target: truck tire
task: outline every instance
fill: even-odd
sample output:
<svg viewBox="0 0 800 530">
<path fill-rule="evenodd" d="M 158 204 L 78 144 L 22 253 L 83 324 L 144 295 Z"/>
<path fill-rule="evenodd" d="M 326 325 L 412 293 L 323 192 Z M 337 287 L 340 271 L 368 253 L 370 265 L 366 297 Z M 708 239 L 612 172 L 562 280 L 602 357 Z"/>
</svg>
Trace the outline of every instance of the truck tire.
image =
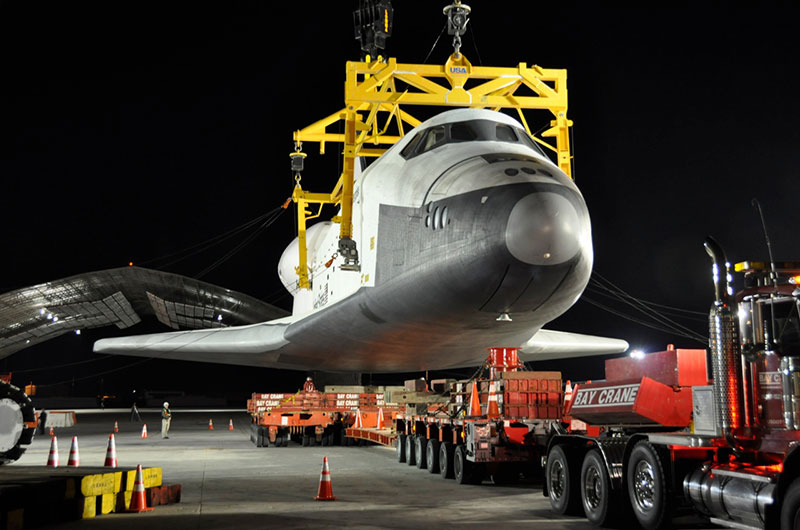
<svg viewBox="0 0 800 530">
<path fill-rule="evenodd" d="M 662 463 L 654 446 L 646 441 L 640 441 L 634 447 L 629 457 L 626 476 L 628 490 L 631 507 L 636 518 L 644 528 L 658 530 L 668 527 L 671 522 L 670 494 Z"/>
<path fill-rule="evenodd" d="M 426 450 L 426 461 L 428 472 L 432 474 L 440 473 L 439 464 L 439 457 L 440 441 L 431 439 L 427 441 Z"/>
<path fill-rule="evenodd" d="M 400 463 L 406 463 L 406 434 L 399 434 L 396 443 L 396 447 L 397 461 Z"/>
<path fill-rule="evenodd" d="M 415 439 L 415 444 L 416 466 L 419 469 L 426 469 L 426 452 L 428 441 L 423 435 L 417 435 Z"/>
<path fill-rule="evenodd" d="M 29 397 L 19 388 L 11 384 L 0 380 L 0 465 L 11 463 L 19 459 L 28 447 L 24 447 L 32 442 L 36 429 L 25 424 L 34 424 L 36 418 L 34 408 Z"/>
<path fill-rule="evenodd" d="M 485 473 L 485 467 L 481 465 L 471 462 L 467 459 L 465 445 L 457 445 L 454 452 L 453 463 L 454 477 L 457 483 L 462 484 L 480 484 L 483 480 Z"/>
<path fill-rule="evenodd" d="M 580 494 L 578 490 L 580 477 L 577 463 L 570 448 L 560 445 L 554 445 L 548 455 L 545 476 L 551 507 L 558 514 L 578 515 L 580 511 Z"/>
<path fill-rule="evenodd" d="M 612 493 L 609 475 L 601 454 L 596 448 L 586 452 L 582 465 L 580 482 L 581 486 L 581 498 L 584 512 L 587 519 L 595 526 L 606 526 L 611 520 Z"/>
<path fill-rule="evenodd" d="M 416 465 L 415 443 L 414 436 L 410 435 L 406 435 L 406 463 L 410 466 Z"/>
<path fill-rule="evenodd" d="M 787 489 L 782 502 L 780 517 L 780 530 L 792 530 L 800 528 L 800 478 L 793 481 Z"/>
<path fill-rule="evenodd" d="M 439 450 L 439 467 L 442 478 L 446 479 L 450 479 L 454 478 L 453 464 L 455 445 L 451 442 L 441 442 Z"/>
</svg>

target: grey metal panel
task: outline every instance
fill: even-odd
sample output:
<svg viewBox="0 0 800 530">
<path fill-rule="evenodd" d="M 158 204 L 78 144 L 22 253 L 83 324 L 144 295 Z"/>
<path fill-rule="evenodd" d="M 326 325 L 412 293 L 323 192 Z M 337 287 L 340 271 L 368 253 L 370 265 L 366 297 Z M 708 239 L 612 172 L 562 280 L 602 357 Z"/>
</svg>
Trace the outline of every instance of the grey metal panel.
<svg viewBox="0 0 800 530">
<path fill-rule="evenodd" d="M 286 316 L 287 312 L 246 295 L 180 275 L 135 267 L 125 267 L 86 273 L 15 290 L 0 295 L 0 358 L 59 335 L 81 329 L 112 325 L 122 328 L 130 327 L 141 321 L 141 315 L 156 315 L 161 322 L 178 329 L 175 312 L 167 310 L 177 302 L 192 309 L 185 324 L 200 328 L 218 328 L 223 326 L 251 324 Z M 160 300 L 164 311 L 157 311 L 150 294 Z M 46 319 L 48 313 L 60 318 L 57 322 Z M 225 315 L 222 323 L 215 320 L 217 314 Z"/>
</svg>

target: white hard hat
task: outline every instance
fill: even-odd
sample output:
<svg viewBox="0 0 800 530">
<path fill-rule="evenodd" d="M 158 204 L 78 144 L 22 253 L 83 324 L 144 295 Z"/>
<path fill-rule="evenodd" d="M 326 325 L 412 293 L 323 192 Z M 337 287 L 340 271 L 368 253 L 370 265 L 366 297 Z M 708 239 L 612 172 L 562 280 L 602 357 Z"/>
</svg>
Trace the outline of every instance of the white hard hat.
<svg viewBox="0 0 800 530">
<path fill-rule="evenodd" d="M 169 403 L 168 402 L 164 402 L 163 407 L 168 407 L 169 405 Z"/>
</svg>

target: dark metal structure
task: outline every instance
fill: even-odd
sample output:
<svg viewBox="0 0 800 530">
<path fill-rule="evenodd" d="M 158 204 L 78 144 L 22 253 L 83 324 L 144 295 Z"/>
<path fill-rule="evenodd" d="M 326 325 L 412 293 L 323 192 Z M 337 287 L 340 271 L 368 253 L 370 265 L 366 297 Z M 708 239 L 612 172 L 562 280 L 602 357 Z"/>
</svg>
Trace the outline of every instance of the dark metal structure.
<svg viewBox="0 0 800 530">
<path fill-rule="evenodd" d="M 140 322 L 143 316 L 154 316 L 163 324 L 174 329 L 200 329 L 252 324 L 287 316 L 288 312 L 247 295 L 181 275 L 137 267 L 125 267 L 86 273 L 15 290 L 0 295 L 0 358 L 64 334 L 90 328 L 114 325 L 123 330 Z"/>
</svg>

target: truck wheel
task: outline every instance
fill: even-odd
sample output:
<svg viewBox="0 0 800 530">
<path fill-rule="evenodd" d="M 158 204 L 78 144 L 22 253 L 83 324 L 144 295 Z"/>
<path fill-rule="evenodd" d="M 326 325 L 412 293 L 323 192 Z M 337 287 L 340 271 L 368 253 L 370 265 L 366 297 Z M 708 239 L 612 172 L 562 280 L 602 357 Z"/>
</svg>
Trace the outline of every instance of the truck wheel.
<svg viewBox="0 0 800 530">
<path fill-rule="evenodd" d="M 780 530 L 791 530 L 800 528 L 800 477 L 792 482 L 786 491 L 782 504 L 780 518 Z"/>
<path fill-rule="evenodd" d="M 33 439 L 36 428 L 25 424 L 35 424 L 36 418 L 34 408 L 30 399 L 22 390 L 14 385 L 0 381 L 0 465 L 11 463 L 20 458 Z"/>
<path fill-rule="evenodd" d="M 290 438 L 289 434 L 285 434 L 282 438 L 282 442 L 281 446 L 284 447 L 288 447 L 288 446 L 290 439 Z"/>
<path fill-rule="evenodd" d="M 438 473 L 440 472 L 439 465 L 439 457 L 440 441 L 431 439 L 427 441 L 426 452 L 426 461 L 428 472 L 432 474 Z"/>
<path fill-rule="evenodd" d="M 426 438 L 422 435 L 418 435 L 415 439 L 415 444 L 416 466 L 419 469 L 426 469 L 426 451 L 428 442 Z"/>
<path fill-rule="evenodd" d="M 415 437 L 409 434 L 406 438 L 406 463 L 410 466 L 416 465 L 415 442 Z"/>
<path fill-rule="evenodd" d="M 310 445 L 310 440 L 308 435 L 303 434 L 302 437 L 301 445 L 304 447 L 306 447 Z"/>
<path fill-rule="evenodd" d="M 580 478 L 576 463 L 569 448 L 559 445 L 554 445 L 548 455 L 545 476 L 551 507 L 558 514 L 579 515 L 580 494 L 578 492 L 578 486 Z"/>
<path fill-rule="evenodd" d="M 446 479 L 450 479 L 454 478 L 453 463 L 455 445 L 451 442 L 444 442 L 440 444 L 439 453 L 439 468 L 442 478 Z"/>
<path fill-rule="evenodd" d="M 406 463 L 406 434 L 399 434 L 396 443 L 396 447 L 397 461 L 400 463 Z"/>
<path fill-rule="evenodd" d="M 454 477 L 457 483 L 462 484 L 480 484 L 484 478 L 485 472 L 485 467 L 467 460 L 465 445 L 458 445 L 455 449 L 453 459 L 453 463 Z"/>
<path fill-rule="evenodd" d="M 661 461 L 654 447 L 648 441 L 640 441 L 634 447 L 629 457 L 627 469 L 627 483 L 631 507 L 639 523 L 645 528 L 657 530 L 667 527 L 671 520 L 670 509 L 670 498 L 666 478 Z"/>
<path fill-rule="evenodd" d="M 601 454 L 596 448 L 586 452 L 583 462 L 581 472 L 581 496 L 584 512 L 588 520 L 595 526 L 605 526 L 611 519 L 609 509 L 611 502 L 611 488 L 609 476 Z"/>
</svg>

